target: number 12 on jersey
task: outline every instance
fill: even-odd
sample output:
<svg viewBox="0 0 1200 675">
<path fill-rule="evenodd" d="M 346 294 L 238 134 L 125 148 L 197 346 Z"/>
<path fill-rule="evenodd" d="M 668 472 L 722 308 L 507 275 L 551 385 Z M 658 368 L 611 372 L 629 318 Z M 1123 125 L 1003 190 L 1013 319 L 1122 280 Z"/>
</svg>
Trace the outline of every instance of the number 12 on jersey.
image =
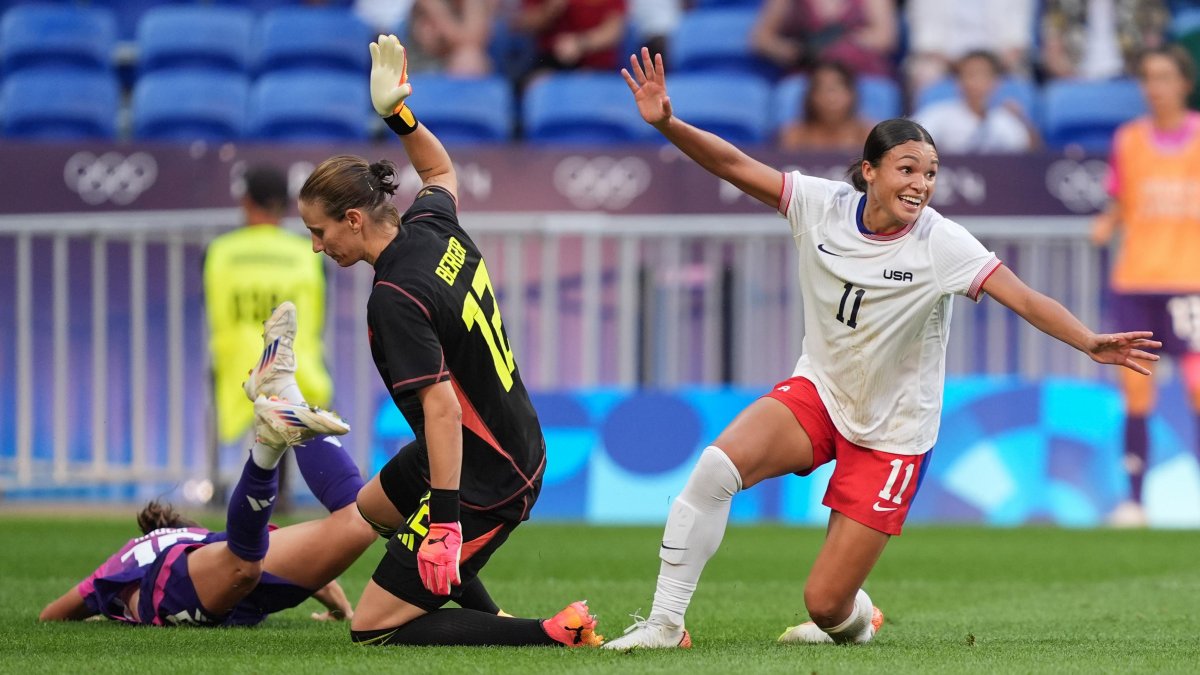
<svg viewBox="0 0 1200 675">
<path fill-rule="evenodd" d="M 489 348 L 497 374 L 506 391 L 510 390 L 514 383 L 512 374 L 515 369 L 515 361 L 503 329 L 499 306 L 484 261 L 480 259 L 470 288 L 465 297 L 462 317 L 469 331 L 478 327 Z M 491 296 L 493 309 L 489 320 L 481 306 L 485 293 Z"/>
</svg>

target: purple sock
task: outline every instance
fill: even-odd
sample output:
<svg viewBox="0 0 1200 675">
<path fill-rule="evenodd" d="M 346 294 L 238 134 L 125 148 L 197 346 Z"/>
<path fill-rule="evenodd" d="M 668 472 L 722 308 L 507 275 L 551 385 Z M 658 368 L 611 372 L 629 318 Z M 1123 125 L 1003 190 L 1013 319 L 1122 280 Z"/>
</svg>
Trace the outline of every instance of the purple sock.
<svg viewBox="0 0 1200 675">
<path fill-rule="evenodd" d="M 358 493 L 364 484 L 360 471 L 336 437 L 328 436 L 321 436 L 292 448 L 299 469 L 306 483 L 312 492 L 327 510 L 333 512 L 355 502 Z"/>
<path fill-rule="evenodd" d="M 1148 449 L 1149 441 L 1147 425 L 1147 420 L 1146 416 L 1128 415 L 1126 419 L 1124 432 L 1125 466 L 1130 479 L 1130 487 L 1131 499 L 1138 504 L 1142 503 L 1143 482 L 1145 473 L 1148 467 Z"/>
<path fill-rule="evenodd" d="M 268 526 L 278 489 L 278 468 L 264 469 L 256 465 L 251 458 L 246 463 L 239 481 L 233 490 L 228 507 L 226 527 L 228 536 L 227 544 L 231 552 L 243 560 L 256 561 L 263 559 L 267 553 L 269 538 Z"/>
</svg>

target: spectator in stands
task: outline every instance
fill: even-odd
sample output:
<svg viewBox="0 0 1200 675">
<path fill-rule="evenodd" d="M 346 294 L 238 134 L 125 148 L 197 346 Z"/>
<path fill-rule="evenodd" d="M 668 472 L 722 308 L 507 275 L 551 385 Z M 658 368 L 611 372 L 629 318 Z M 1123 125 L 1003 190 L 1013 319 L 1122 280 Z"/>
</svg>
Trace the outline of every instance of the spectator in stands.
<svg viewBox="0 0 1200 675">
<path fill-rule="evenodd" d="M 260 165 L 248 168 L 243 175 L 243 192 L 240 198 L 244 226 L 213 239 L 206 252 L 203 275 L 213 375 L 218 449 L 213 449 L 213 478 L 220 488 L 219 459 L 230 446 L 239 447 L 254 418 L 253 405 L 241 396 L 241 385 L 246 375 L 245 365 L 256 360 L 263 318 L 284 300 L 293 300 L 304 323 L 295 344 L 300 386 L 314 405 L 329 406 L 332 396 L 332 382 L 325 365 L 322 335 L 325 313 L 325 278 L 322 257 L 312 251 L 308 238 L 279 227 L 289 203 L 288 176 L 276 166 Z M 287 506 L 286 472 L 281 478 L 280 500 Z"/>
<path fill-rule="evenodd" d="M 778 142 L 783 150 L 836 150 L 861 148 L 871 128 L 870 124 L 858 115 L 858 95 L 855 75 L 849 68 L 838 62 L 820 63 L 813 68 L 809 83 L 803 99 L 802 116 L 780 130 Z"/>
<path fill-rule="evenodd" d="M 547 69 L 593 69 L 614 71 L 618 64 L 618 51 L 625 34 L 626 12 L 626 0 L 523 0 L 514 25 L 518 30 L 533 35 L 537 44 L 535 72 Z"/>
<path fill-rule="evenodd" d="M 1150 114 L 1122 125 L 1115 134 L 1108 189 L 1113 201 L 1093 223 L 1093 242 L 1107 246 L 1118 230 L 1123 230 L 1120 252 L 1112 271 L 1108 311 L 1111 322 L 1135 321 L 1155 331 L 1166 353 L 1176 358 L 1190 396 L 1193 410 L 1200 416 L 1200 198 L 1200 114 L 1189 110 L 1186 102 L 1195 82 L 1195 66 L 1189 54 L 1177 45 L 1147 50 L 1141 58 L 1138 75 Z M 1130 498 L 1110 515 L 1114 525 L 1145 525 L 1142 503 L 1142 487 L 1149 454 L 1148 418 L 1155 406 L 1155 381 L 1121 377 L 1127 415 L 1124 433 L 1125 466 L 1130 478 Z"/>
<path fill-rule="evenodd" d="M 410 72 L 439 72 L 460 76 L 482 76 L 491 72 L 492 65 L 487 52 L 493 17 L 493 5 L 485 0 L 415 0 L 407 24 L 409 37 L 406 41 Z"/>
<path fill-rule="evenodd" d="M 410 14 L 414 0 L 354 0 L 353 10 L 360 19 L 378 33 L 390 33 L 399 31 L 404 21 Z"/>
<path fill-rule="evenodd" d="M 940 149 L 948 153 L 1009 153 L 1030 151 L 1036 144 L 1036 133 L 1018 105 L 1013 101 L 995 102 L 993 98 L 1003 73 L 1001 61 L 994 54 L 984 51 L 973 51 L 965 56 L 954 66 L 960 97 L 934 103 L 914 113 L 913 117 L 938 139 Z"/>
<path fill-rule="evenodd" d="M 669 59 L 667 37 L 673 32 L 681 20 L 684 9 L 682 0 L 629 0 L 630 4 L 629 14 L 631 23 L 635 32 L 638 46 L 646 46 L 654 53 L 660 53 Z"/>
<path fill-rule="evenodd" d="M 1163 44 L 1169 16 L 1163 0 L 1044 0 L 1040 19 L 1041 43 L 1040 66 L 1047 78 L 1103 79 L 1132 74 L 1137 55 L 1144 49 L 1157 47 Z"/>
<path fill-rule="evenodd" d="M 905 11 L 908 29 L 908 54 L 904 62 L 909 91 L 914 94 L 949 75 L 955 63 L 969 52 L 983 50 L 994 52 L 1007 72 L 1016 75 L 1028 75 L 1030 71 L 1030 53 L 1035 4 L 1034 0 L 975 0 L 969 3 L 958 0 L 908 0 Z"/>
<path fill-rule="evenodd" d="M 751 37 L 752 47 L 757 52 L 786 71 L 804 71 L 819 61 L 840 61 L 860 75 L 890 75 L 894 72 L 891 59 L 898 43 L 898 22 L 895 5 L 891 0 L 766 0 Z"/>
</svg>

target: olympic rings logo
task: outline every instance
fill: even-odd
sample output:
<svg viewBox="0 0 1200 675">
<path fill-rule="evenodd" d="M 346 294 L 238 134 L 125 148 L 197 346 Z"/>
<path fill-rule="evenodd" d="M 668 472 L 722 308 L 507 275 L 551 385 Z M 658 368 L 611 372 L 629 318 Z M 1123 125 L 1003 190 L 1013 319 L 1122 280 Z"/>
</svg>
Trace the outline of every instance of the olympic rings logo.
<svg viewBox="0 0 1200 675">
<path fill-rule="evenodd" d="M 98 205 L 109 201 L 118 205 L 128 205 L 153 185 L 157 177 L 157 164 L 152 156 L 144 152 L 137 152 L 126 157 L 116 152 L 107 152 L 98 157 L 90 152 L 77 152 L 69 158 L 64 167 L 64 179 L 67 187 L 79 195 L 84 202 L 91 205 Z"/>
<path fill-rule="evenodd" d="M 619 159 L 607 156 L 584 157 L 580 156 L 569 156 L 561 161 L 554 169 L 553 180 L 556 189 L 575 206 L 582 209 L 597 209 L 618 210 L 627 206 L 637 197 L 648 189 L 651 171 L 647 163 L 638 157 L 626 157 Z"/>
<path fill-rule="evenodd" d="M 1071 211 L 1077 213 L 1092 213 L 1104 207 L 1109 202 L 1104 186 L 1104 181 L 1108 168 L 1107 162 L 1095 159 L 1080 161 L 1069 159 L 1061 159 L 1052 163 L 1047 170 L 1045 180 L 1047 190 Z"/>
</svg>

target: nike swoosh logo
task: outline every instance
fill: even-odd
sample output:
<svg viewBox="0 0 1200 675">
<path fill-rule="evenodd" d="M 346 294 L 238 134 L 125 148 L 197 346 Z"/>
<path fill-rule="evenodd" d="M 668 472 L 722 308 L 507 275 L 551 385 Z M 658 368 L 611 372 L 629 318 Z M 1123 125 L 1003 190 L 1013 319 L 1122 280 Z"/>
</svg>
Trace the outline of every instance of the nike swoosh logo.
<svg viewBox="0 0 1200 675">
<path fill-rule="evenodd" d="M 835 253 L 824 248 L 823 244 L 818 244 L 817 246 L 818 250 L 829 255 L 840 257 L 844 257 L 839 254 Z"/>
<path fill-rule="evenodd" d="M 672 550 L 683 551 L 688 549 L 686 547 L 680 548 L 668 546 L 664 544 L 660 544 L 661 548 L 669 550 Z"/>
<path fill-rule="evenodd" d="M 879 502 L 875 502 L 873 505 L 873 510 L 883 512 L 888 512 L 897 510 L 900 507 L 884 507 L 880 506 Z"/>
</svg>

